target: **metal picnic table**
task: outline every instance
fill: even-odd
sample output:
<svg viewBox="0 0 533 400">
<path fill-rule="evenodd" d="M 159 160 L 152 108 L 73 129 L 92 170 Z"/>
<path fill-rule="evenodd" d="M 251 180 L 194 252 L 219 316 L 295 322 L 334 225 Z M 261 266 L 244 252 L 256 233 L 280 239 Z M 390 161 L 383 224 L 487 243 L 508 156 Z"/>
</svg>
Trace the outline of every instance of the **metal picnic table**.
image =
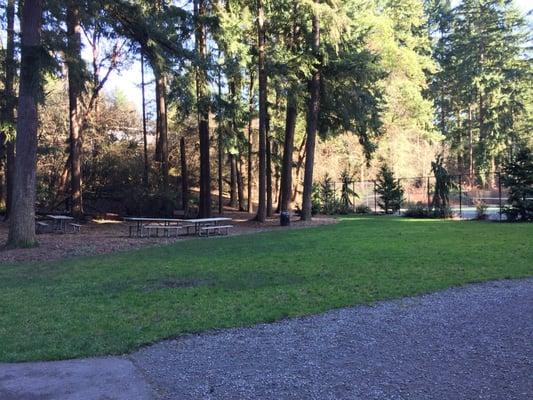
<svg viewBox="0 0 533 400">
<path fill-rule="evenodd" d="M 195 230 L 195 234 L 197 234 L 198 235 L 202 226 L 216 225 L 220 222 L 223 222 L 232 221 L 232 219 L 227 217 L 213 217 L 211 218 L 207 218 L 185 219 L 180 219 L 181 222 L 186 222 L 192 224 L 194 224 Z"/>
<path fill-rule="evenodd" d="M 139 217 L 125 217 L 124 221 L 134 222 L 135 226 L 130 226 L 129 233 L 130 238 L 132 236 L 143 237 L 143 223 L 162 223 L 164 227 L 173 224 L 187 223 L 189 224 L 194 225 L 194 232 L 198 235 L 202 226 L 216 225 L 221 222 L 231 221 L 233 219 L 226 217 L 200 218 L 190 219 L 163 218 Z"/>
<path fill-rule="evenodd" d="M 56 231 L 60 231 L 64 233 L 66 233 L 66 227 L 67 221 L 71 221 L 75 219 L 74 218 L 69 216 L 63 215 L 47 215 L 47 217 L 53 220 L 54 220 L 55 224 L 54 230 Z"/>
<path fill-rule="evenodd" d="M 142 231 L 143 223 L 162 223 L 166 226 L 174 223 L 178 224 L 179 222 L 184 221 L 182 219 L 168 218 L 161 218 L 139 217 L 125 217 L 123 221 L 136 222 L 135 231 L 137 237 L 142 237 Z M 129 236 L 132 237 L 133 235 L 133 226 L 130 226 L 129 232 Z"/>
</svg>

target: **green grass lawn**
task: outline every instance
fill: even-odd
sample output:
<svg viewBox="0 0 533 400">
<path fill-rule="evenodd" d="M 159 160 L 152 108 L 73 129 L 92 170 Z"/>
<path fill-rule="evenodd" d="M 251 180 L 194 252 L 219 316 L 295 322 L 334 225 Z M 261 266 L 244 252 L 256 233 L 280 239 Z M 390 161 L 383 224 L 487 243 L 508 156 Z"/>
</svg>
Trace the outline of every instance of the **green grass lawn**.
<svg viewBox="0 0 533 400">
<path fill-rule="evenodd" d="M 487 280 L 533 276 L 533 224 L 509 224 L 405 219 L 381 217 L 343 219 L 339 224 L 310 229 L 279 231 L 216 239 L 186 241 L 172 245 L 116 254 L 45 263 L 0 266 L 0 361 L 47 360 L 126 352 L 148 343 L 185 333 L 273 321 L 286 317 L 315 313 L 334 308 L 433 291 L 455 285 Z"/>
</svg>

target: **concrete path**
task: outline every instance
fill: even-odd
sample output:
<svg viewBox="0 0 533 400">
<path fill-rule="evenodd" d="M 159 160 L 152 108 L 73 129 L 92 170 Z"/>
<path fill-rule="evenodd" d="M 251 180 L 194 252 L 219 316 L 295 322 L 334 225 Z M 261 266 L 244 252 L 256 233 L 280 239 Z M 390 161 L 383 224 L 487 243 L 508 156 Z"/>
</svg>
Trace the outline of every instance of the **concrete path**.
<svg viewBox="0 0 533 400">
<path fill-rule="evenodd" d="M 114 399 L 135 400 L 155 399 L 154 393 L 143 377 L 130 360 L 119 357 L 108 357 L 65 361 L 12 364 L 0 364 L 0 400 L 7 400 L 109 400 Z"/>
<path fill-rule="evenodd" d="M 46 363 L 0 364 L 0 400 L 37 399 L 378 399 L 533 399 L 533 279 L 485 283 L 447 290 L 429 295 L 331 311 L 324 314 L 243 328 L 223 330 L 167 341 L 148 347 L 128 356 Z"/>
</svg>

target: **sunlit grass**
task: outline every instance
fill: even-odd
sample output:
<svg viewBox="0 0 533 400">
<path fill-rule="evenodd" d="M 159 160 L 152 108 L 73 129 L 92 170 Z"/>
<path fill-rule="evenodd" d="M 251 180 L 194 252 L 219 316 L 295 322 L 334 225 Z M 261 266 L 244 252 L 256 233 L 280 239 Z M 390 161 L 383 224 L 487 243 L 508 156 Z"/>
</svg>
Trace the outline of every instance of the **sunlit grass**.
<svg viewBox="0 0 533 400">
<path fill-rule="evenodd" d="M 455 285 L 487 280 L 533 276 L 533 224 L 505 224 L 465 221 L 410 220 L 391 217 L 342 218 L 339 224 L 316 228 L 269 232 L 225 238 L 185 241 L 166 246 L 122 253 L 55 262 L 18 265 L 3 265 L 0 270 L 0 361 L 18 361 L 42 359 L 57 359 L 126 352 L 160 339 L 209 329 L 248 325 L 288 317 L 321 312 L 328 309 L 433 291 Z"/>
</svg>

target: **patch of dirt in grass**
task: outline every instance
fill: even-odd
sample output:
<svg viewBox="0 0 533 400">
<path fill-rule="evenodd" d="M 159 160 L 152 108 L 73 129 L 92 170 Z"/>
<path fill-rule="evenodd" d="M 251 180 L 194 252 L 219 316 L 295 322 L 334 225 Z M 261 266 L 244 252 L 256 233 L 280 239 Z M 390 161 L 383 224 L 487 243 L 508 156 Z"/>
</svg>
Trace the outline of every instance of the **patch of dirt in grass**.
<svg viewBox="0 0 533 400">
<path fill-rule="evenodd" d="M 202 286 L 206 286 L 211 285 L 214 281 L 209 279 L 187 278 L 167 278 L 158 280 L 148 283 L 142 290 L 146 292 L 151 292 L 164 289 L 189 288 L 192 288 Z"/>
<path fill-rule="evenodd" d="M 34 248 L 20 249 L 0 250 L 0 264 L 59 260 L 67 258 L 104 254 L 172 243 L 185 240 L 212 240 L 193 236 L 181 236 L 177 238 L 129 238 L 128 233 L 129 223 L 118 221 L 90 221 L 83 224 L 80 234 L 71 234 L 44 233 L 37 236 L 39 246 Z M 235 235 L 277 230 L 297 229 L 336 223 L 337 219 L 326 216 L 315 216 L 312 221 L 299 221 L 294 216 L 290 227 L 280 227 L 278 217 L 269 218 L 264 224 L 253 220 L 256 215 L 228 210 L 223 215 L 234 220 L 230 223 L 235 226 L 229 235 Z M 0 221 L 0 247 L 7 241 L 8 224 Z"/>
</svg>

